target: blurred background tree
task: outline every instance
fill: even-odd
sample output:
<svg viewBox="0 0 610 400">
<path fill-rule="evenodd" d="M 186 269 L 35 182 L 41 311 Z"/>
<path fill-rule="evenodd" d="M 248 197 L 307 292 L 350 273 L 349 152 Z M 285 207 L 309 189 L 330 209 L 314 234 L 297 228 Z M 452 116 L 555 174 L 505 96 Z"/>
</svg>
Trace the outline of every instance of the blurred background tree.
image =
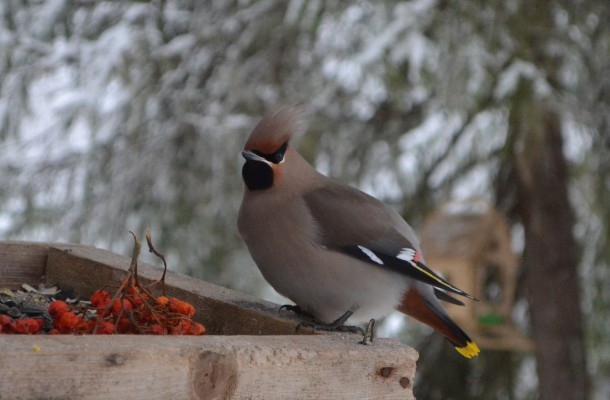
<svg viewBox="0 0 610 400">
<path fill-rule="evenodd" d="M 375 195 L 398 209 L 417 229 L 428 212 L 449 199 L 482 198 L 491 201 L 510 218 L 518 251 L 523 251 L 522 272 L 518 287 L 519 306 L 515 315 L 537 344 L 535 355 L 507 352 L 486 352 L 476 361 L 461 360 L 442 340 L 408 320 L 400 335 L 421 352 L 415 395 L 428 399 L 605 399 L 610 397 L 610 245 L 610 13 L 607 0 L 553 1 L 364 1 L 350 2 L 305 0 L 213 1 L 180 0 L 134 1 L 5 1 L 0 4 L 0 239 L 84 242 L 128 255 L 130 243 L 127 231 L 150 227 L 176 270 L 256 295 L 279 300 L 262 279 L 236 234 L 235 223 L 242 192 L 240 151 L 247 133 L 264 113 L 281 103 L 300 104 L 305 111 L 308 131 L 296 145 L 320 171 Z"/>
</svg>

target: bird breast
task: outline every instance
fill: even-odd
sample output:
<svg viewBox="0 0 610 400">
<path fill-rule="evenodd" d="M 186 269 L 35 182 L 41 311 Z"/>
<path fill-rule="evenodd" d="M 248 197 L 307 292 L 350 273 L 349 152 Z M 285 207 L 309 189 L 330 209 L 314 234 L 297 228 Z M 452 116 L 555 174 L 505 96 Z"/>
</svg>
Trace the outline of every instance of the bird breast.
<svg viewBox="0 0 610 400">
<path fill-rule="evenodd" d="M 398 274 L 392 273 L 321 245 L 320 231 L 305 202 L 296 198 L 291 201 L 275 201 L 269 197 L 247 194 L 250 198 L 243 202 L 240 211 L 238 222 L 239 231 L 262 275 L 274 289 L 296 303 L 304 310 L 312 314 L 321 322 L 331 322 L 349 310 L 354 312 L 352 322 L 360 322 L 386 315 L 398 305 L 408 285 L 408 281 Z"/>
</svg>

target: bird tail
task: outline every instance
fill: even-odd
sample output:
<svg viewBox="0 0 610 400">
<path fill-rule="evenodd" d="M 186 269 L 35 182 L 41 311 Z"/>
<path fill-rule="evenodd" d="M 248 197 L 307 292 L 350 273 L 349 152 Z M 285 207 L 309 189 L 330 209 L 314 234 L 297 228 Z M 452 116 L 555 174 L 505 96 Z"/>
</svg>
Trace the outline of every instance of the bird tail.
<svg viewBox="0 0 610 400">
<path fill-rule="evenodd" d="M 466 345 L 461 347 L 455 346 L 455 349 L 463 356 L 467 358 L 471 358 L 476 356 L 479 354 L 480 350 L 475 342 L 471 341 L 468 341 Z"/>
<path fill-rule="evenodd" d="M 398 311 L 410 316 L 427 325 L 445 336 L 454 346 L 457 351 L 463 356 L 467 358 L 471 358 L 479 354 L 480 350 L 476 344 L 444 311 L 438 302 L 435 298 L 428 299 L 424 297 L 416 287 L 417 286 L 413 286 L 404 294 L 401 304 L 397 307 Z"/>
</svg>

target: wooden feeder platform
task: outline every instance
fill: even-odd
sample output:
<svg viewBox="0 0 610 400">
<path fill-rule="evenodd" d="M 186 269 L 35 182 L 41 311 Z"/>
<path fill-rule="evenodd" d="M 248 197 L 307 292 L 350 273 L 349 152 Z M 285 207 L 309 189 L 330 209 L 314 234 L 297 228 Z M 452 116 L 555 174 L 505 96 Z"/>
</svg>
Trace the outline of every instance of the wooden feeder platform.
<svg viewBox="0 0 610 400">
<path fill-rule="evenodd" d="M 111 335 L 18 335 L 0 334 L 0 399 L 60 398 L 65 399 L 408 399 L 413 399 L 412 389 L 418 352 L 393 339 L 377 339 L 370 345 L 359 345 L 360 335 L 337 333 L 295 334 L 299 319 L 288 311 L 279 311 L 278 305 L 173 272 L 168 272 L 166 283 L 167 294 L 190 302 L 197 310 L 194 320 L 206 326 L 208 334 L 197 336 Z M 35 286 L 43 280 L 82 298 L 87 298 L 98 288 L 117 285 L 127 274 L 130 258 L 88 246 L 23 242 L 0 242 L 0 288 L 19 289 L 24 282 Z M 144 285 L 160 277 L 159 269 L 139 263 L 139 277 Z"/>
</svg>

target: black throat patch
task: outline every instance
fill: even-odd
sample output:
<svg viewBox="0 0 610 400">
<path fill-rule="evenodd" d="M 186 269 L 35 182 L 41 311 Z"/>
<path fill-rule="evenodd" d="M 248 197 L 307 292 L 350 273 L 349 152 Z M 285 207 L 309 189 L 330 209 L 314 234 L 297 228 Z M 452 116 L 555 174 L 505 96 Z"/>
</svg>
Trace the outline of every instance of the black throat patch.
<svg viewBox="0 0 610 400">
<path fill-rule="evenodd" d="M 273 184 L 273 172 L 272 167 L 264 162 L 258 161 L 248 161 L 243 165 L 242 172 L 242 176 L 245 183 L 249 190 L 253 191 L 258 190 L 264 190 L 270 188 Z"/>
</svg>

